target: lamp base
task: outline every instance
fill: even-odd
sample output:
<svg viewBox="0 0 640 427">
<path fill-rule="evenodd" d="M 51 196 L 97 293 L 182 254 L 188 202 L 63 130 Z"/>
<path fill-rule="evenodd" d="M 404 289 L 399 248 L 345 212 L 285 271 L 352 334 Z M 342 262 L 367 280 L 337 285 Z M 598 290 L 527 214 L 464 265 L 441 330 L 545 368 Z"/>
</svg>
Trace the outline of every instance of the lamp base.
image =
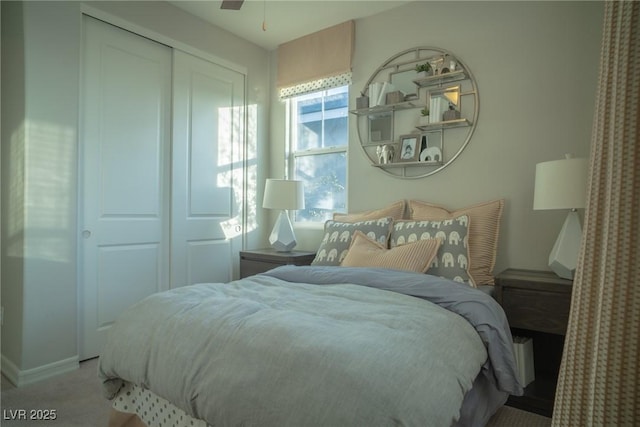
<svg viewBox="0 0 640 427">
<path fill-rule="evenodd" d="M 297 243 L 292 225 L 286 211 L 281 211 L 272 231 L 269 238 L 269 241 L 272 247 L 278 252 L 290 252 L 295 247 Z"/>
<path fill-rule="evenodd" d="M 549 256 L 549 266 L 559 277 L 572 280 L 574 276 L 577 265 L 582 236 L 582 229 L 577 211 L 570 211 L 567 217 Z"/>
</svg>

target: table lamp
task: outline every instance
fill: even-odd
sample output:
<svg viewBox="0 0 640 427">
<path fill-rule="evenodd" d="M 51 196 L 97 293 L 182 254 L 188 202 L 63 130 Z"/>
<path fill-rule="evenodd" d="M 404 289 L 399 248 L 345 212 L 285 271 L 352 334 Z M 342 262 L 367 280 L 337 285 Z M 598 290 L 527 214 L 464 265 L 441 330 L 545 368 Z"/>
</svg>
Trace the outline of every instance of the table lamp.
<svg viewBox="0 0 640 427">
<path fill-rule="evenodd" d="M 297 243 L 292 225 L 288 215 L 287 210 L 293 210 L 304 209 L 304 187 L 302 181 L 278 179 L 267 179 L 265 187 L 263 203 L 263 208 L 270 209 L 279 209 L 281 211 L 270 235 L 269 240 L 270 244 L 277 252 L 288 252 L 295 247 Z"/>
<path fill-rule="evenodd" d="M 576 209 L 585 207 L 586 200 L 587 160 L 583 158 L 572 158 L 567 154 L 565 159 L 538 163 L 536 167 L 533 210 L 562 209 L 570 209 L 567 217 L 549 256 L 549 266 L 560 278 L 573 279 L 577 264 L 582 235 L 582 230 L 579 217 Z"/>
</svg>

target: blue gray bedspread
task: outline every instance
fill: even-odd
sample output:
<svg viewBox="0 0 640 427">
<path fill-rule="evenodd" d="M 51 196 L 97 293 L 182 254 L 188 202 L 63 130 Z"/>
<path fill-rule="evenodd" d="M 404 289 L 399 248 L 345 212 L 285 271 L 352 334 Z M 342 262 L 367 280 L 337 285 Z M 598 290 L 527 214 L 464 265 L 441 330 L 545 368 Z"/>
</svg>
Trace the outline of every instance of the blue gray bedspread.
<svg viewBox="0 0 640 427">
<path fill-rule="evenodd" d="M 503 392 L 519 395 L 522 391 L 516 380 L 509 330 L 502 310 L 488 295 L 467 286 L 431 276 L 378 269 L 285 266 L 260 275 L 225 284 L 203 284 L 184 287 L 152 295 L 124 312 L 111 329 L 98 366 L 106 397 L 113 398 L 125 381 L 135 383 L 174 403 L 189 414 L 215 426 L 450 426 L 459 422 L 464 397 L 479 378 Z"/>
</svg>

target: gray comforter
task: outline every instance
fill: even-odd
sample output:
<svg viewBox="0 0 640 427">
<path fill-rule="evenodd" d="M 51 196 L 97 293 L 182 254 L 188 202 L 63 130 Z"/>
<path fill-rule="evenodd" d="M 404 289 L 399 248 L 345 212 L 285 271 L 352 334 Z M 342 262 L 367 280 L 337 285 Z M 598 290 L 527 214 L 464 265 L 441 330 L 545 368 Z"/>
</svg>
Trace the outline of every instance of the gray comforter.
<svg viewBox="0 0 640 427">
<path fill-rule="evenodd" d="M 491 298 L 464 285 L 426 275 L 371 269 L 323 267 L 281 267 L 268 273 L 225 284 L 200 284 L 155 294 L 127 310 L 112 327 L 100 359 L 99 372 L 107 398 L 113 398 L 125 381 L 135 383 L 174 403 L 189 414 L 216 426 L 388 426 L 450 426 L 459 420 L 464 397 L 480 376 L 502 393 L 521 394 L 521 389 L 513 377 L 515 372 L 510 337 L 503 312 Z"/>
</svg>

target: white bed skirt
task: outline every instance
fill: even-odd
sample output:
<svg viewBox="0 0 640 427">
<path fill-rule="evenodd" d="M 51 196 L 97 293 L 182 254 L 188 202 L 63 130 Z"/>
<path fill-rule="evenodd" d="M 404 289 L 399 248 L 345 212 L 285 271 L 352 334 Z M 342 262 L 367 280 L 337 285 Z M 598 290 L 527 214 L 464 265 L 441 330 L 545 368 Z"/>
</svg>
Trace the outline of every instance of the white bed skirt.
<svg viewBox="0 0 640 427">
<path fill-rule="evenodd" d="M 117 412 L 131 413 L 136 414 L 144 423 L 148 427 L 172 426 L 173 427 L 211 427 L 204 421 L 193 418 L 181 409 L 150 391 L 131 383 L 127 382 L 114 399 L 112 406 Z"/>
</svg>

